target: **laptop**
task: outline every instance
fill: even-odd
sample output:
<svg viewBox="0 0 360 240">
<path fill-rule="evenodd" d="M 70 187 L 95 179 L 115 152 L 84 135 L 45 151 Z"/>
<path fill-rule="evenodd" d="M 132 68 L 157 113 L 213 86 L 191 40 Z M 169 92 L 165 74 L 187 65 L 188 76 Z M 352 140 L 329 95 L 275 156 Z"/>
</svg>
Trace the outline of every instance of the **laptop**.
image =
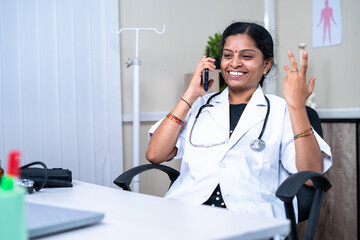
<svg viewBox="0 0 360 240">
<path fill-rule="evenodd" d="M 43 236 L 57 233 L 91 225 L 98 223 L 104 218 L 104 214 L 102 213 L 72 209 L 32 203 L 27 203 L 27 216 L 26 214 L 27 222 L 27 227 L 29 238 L 35 238 Z"/>
</svg>

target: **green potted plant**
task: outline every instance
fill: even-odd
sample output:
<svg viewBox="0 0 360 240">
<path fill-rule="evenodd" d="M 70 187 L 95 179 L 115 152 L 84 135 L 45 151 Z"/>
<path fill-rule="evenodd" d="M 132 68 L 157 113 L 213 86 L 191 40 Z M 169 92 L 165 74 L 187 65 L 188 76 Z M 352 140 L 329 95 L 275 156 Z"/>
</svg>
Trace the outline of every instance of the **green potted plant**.
<svg viewBox="0 0 360 240">
<path fill-rule="evenodd" d="M 208 48 L 209 50 L 209 56 L 217 60 L 215 64 L 217 69 L 220 69 L 220 65 L 222 53 L 222 49 L 221 45 L 222 35 L 221 33 L 215 33 L 214 36 L 209 36 L 209 41 L 208 39 L 207 44 L 205 50 L 205 56 Z"/>
<path fill-rule="evenodd" d="M 215 63 L 216 69 L 220 69 L 222 53 L 222 48 L 221 44 L 222 40 L 222 34 L 220 33 L 215 33 L 214 36 L 210 36 L 205 49 L 205 56 L 207 53 L 207 49 L 209 49 L 209 56 L 215 59 L 216 61 Z M 219 73 L 219 82 L 220 90 L 222 90 L 227 86 L 225 81 L 221 73 Z"/>
</svg>

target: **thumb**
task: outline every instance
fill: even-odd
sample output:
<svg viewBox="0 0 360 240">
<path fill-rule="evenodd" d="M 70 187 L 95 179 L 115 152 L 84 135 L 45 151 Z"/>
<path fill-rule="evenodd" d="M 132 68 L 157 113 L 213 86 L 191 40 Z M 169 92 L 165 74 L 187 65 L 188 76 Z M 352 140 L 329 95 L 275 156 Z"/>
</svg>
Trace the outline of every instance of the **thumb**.
<svg viewBox="0 0 360 240">
<path fill-rule="evenodd" d="M 315 79 L 317 78 L 313 77 L 309 80 L 308 85 L 308 91 L 309 97 L 313 92 L 315 83 Z"/>
<path fill-rule="evenodd" d="M 209 90 L 211 88 L 214 82 L 213 78 L 212 80 L 211 78 L 209 81 Z"/>
</svg>

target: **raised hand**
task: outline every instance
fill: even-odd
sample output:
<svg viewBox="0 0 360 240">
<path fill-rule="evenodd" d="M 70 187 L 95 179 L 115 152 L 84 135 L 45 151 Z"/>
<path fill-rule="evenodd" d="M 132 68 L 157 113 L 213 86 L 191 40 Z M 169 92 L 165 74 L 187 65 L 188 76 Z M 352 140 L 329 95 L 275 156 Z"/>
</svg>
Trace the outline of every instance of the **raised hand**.
<svg viewBox="0 0 360 240">
<path fill-rule="evenodd" d="M 187 94 L 188 99 L 192 99 L 194 101 L 199 97 L 203 96 L 206 92 L 204 89 L 204 86 L 202 80 L 201 81 L 203 71 L 206 69 L 209 69 L 209 71 L 213 71 L 216 68 L 214 64 L 216 60 L 210 57 L 209 57 L 203 56 L 197 65 L 193 75 L 192 79 L 188 88 L 185 94 L 186 96 Z M 210 89 L 212 85 L 214 80 L 210 79 L 209 82 L 209 87 Z"/>
<path fill-rule="evenodd" d="M 284 67 L 286 74 L 283 85 L 284 97 L 289 107 L 297 108 L 300 107 L 304 107 L 306 99 L 310 96 L 313 91 L 315 82 L 315 78 L 313 76 L 307 83 L 306 75 L 308 64 L 308 54 L 305 50 L 303 53 L 301 66 L 299 71 L 297 63 L 292 52 L 288 50 L 288 55 L 290 62 L 291 69 L 287 64 Z"/>
</svg>

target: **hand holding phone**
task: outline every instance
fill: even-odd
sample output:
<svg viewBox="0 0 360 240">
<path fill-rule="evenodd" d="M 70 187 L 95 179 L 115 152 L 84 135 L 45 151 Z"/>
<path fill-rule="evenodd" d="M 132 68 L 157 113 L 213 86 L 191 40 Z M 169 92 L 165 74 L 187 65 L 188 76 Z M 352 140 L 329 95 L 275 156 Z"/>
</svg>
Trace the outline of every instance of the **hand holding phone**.
<svg viewBox="0 0 360 240">
<path fill-rule="evenodd" d="M 204 90 L 207 91 L 208 91 L 209 75 L 209 69 L 205 69 L 204 80 Z M 206 51 L 206 57 L 209 57 L 209 48 L 207 48 Z"/>
</svg>

